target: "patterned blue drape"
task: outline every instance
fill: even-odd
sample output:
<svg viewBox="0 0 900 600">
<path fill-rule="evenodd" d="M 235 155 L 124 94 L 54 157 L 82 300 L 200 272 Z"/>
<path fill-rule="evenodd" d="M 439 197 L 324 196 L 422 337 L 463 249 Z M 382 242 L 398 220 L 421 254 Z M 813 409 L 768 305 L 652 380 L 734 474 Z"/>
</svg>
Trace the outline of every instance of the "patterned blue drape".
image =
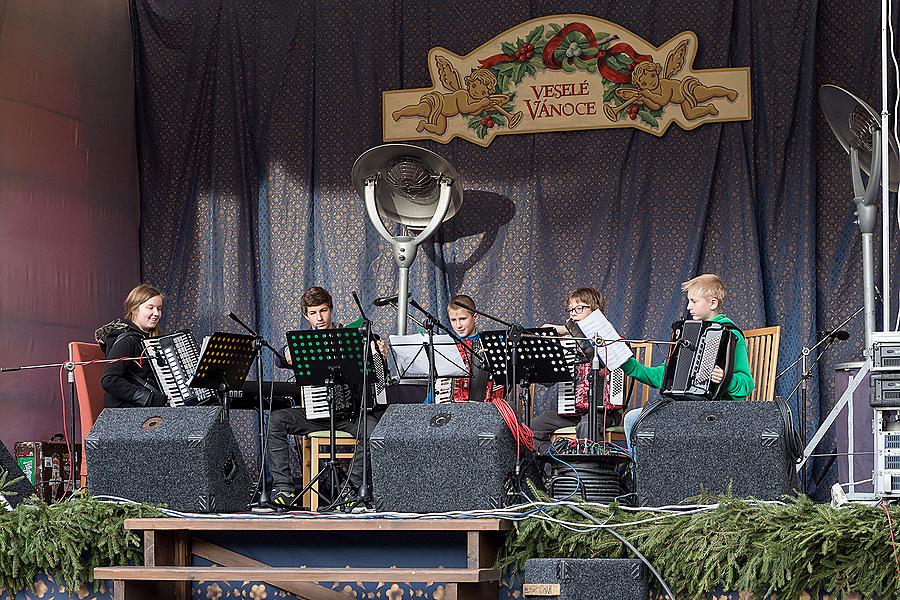
<svg viewBox="0 0 900 600">
<path fill-rule="evenodd" d="M 339 319 L 357 318 L 349 292 L 356 289 L 365 302 L 394 291 L 396 272 L 390 250 L 370 225 L 349 178 L 355 157 L 381 141 L 381 91 L 430 85 L 425 56 L 436 45 L 463 55 L 503 30 L 541 15 L 575 13 L 602 16 L 657 44 L 687 29 L 700 38 L 695 68 L 751 66 L 753 120 L 741 123 L 706 125 L 688 133 L 673 127 L 662 139 L 625 129 L 500 137 L 486 149 L 458 140 L 447 145 L 425 144 L 457 167 L 466 188 L 463 208 L 424 248 L 412 269 L 412 289 L 418 301 L 441 313 L 452 293 L 471 293 L 485 310 L 528 325 L 561 321 L 565 290 L 591 284 L 609 297 L 609 315 L 627 337 L 668 338 L 670 323 L 685 313 L 679 283 L 703 271 L 720 273 L 729 288 L 725 311 L 743 328 L 782 324 L 781 368 L 790 363 L 816 332 L 839 322 L 861 304 L 860 243 L 853 221 L 848 161 L 818 110 L 817 91 L 821 83 L 836 82 L 878 105 L 878 12 L 876 4 L 859 0 L 804 1 L 704 0 L 694 3 L 565 1 L 348 2 L 344 1 L 167 3 L 133 0 L 142 186 L 142 257 L 144 278 L 163 286 L 169 295 L 166 328 L 189 327 L 198 334 L 234 327 L 222 314 L 234 309 L 276 344 L 302 320 L 298 297 L 309 285 L 322 285 L 334 292 Z M 850 323 L 851 340 L 821 363 L 807 414 L 811 431 L 833 403 L 830 374 L 833 363 L 860 354 L 862 320 Z M 390 309 L 367 309 L 382 332 L 394 328 Z M 777 388 L 786 395 L 798 374 L 789 372 Z"/>
</svg>

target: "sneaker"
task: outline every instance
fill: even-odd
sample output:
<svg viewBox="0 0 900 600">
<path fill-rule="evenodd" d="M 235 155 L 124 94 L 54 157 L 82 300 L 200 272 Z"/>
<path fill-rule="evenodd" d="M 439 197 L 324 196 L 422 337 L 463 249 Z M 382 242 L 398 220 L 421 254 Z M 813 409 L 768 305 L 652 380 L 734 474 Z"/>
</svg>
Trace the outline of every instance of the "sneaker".
<svg viewBox="0 0 900 600">
<path fill-rule="evenodd" d="M 348 513 L 352 511 L 358 500 L 358 493 L 354 485 L 350 485 L 348 489 L 340 496 L 338 500 L 333 503 L 331 509 L 337 512 L 341 512 Z"/>
<path fill-rule="evenodd" d="M 292 490 L 274 490 L 271 499 L 271 503 L 276 507 L 287 508 L 293 506 L 295 501 L 297 498 L 297 494 Z"/>
</svg>

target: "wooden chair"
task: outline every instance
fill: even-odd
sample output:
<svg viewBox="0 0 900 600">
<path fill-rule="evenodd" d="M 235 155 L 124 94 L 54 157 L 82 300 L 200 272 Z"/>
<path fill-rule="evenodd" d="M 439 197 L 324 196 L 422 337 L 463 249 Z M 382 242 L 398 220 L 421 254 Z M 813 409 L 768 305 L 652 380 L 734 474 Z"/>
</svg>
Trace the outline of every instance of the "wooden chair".
<svg viewBox="0 0 900 600">
<path fill-rule="evenodd" d="M 643 408 L 650 399 L 652 388 L 648 385 L 626 376 L 624 386 L 626 394 L 631 391 L 626 400 L 626 405 L 623 413 L 635 408 Z M 654 343 L 650 342 L 631 343 L 631 348 L 637 361 L 648 368 L 652 365 Z M 606 428 L 606 442 L 625 441 L 624 429 L 622 425 Z"/>
<path fill-rule="evenodd" d="M 749 364 L 750 369 L 755 385 L 754 389 L 747 400 L 774 400 L 774 394 L 780 340 L 780 326 L 774 326 L 747 330 L 743 332 L 747 345 Z"/>
<path fill-rule="evenodd" d="M 105 363 L 97 363 L 80 366 L 76 366 L 74 370 L 75 386 L 79 409 L 80 427 L 82 450 L 80 478 L 82 487 L 86 487 L 86 453 L 84 449 L 84 440 L 103 408 L 103 397 L 104 393 L 101 383 Z M 69 357 L 72 362 L 78 363 L 104 359 L 105 355 L 98 344 L 74 341 L 69 343 Z"/>
<path fill-rule="evenodd" d="M 319 474 L 320 468 L 320 461 L 330 459 L 332 450 L 330 446 L 330 433 L 327 429 L 311 433 L 303 438 L 302 461 L 302 468 L 303 474 L 302 481 L 304 486 Z M 350 434 L 343 431 L 336 431 L 337 459 L 352 459 L 357 440 Z M 304 495 L 303 504 L 313 511 L 319 508 L 318 482 Z"/>
</svg>

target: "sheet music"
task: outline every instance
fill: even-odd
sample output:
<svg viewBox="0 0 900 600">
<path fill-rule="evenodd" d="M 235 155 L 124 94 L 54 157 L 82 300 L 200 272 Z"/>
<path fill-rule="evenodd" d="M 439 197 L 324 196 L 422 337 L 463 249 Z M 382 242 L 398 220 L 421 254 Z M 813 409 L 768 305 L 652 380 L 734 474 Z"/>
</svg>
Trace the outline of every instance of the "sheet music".
<svg viewBox="0 0 900 600">
<path fill-rule="evenodd" d="M 634 355 L 626 343 L 618 341 L 608 343 L 613 340 L 618 340 L 622 338 L 610 322 L 600 310 L 594 310 L 586 317 L 577 323 L 586 337 L 592 339 L 597 335 L 608 344 L 601 347 L 599 355 L 610 371 L 618 368 Z"/>
<path fill-rule="evenodd" d="M 428 336 L 419 333 L 407 335 L 389 335 L 389 344 L 400 375 L 405 378 L 422 377 L 427 378 L 429 374 L 429 368 L 427 348 Z M 457 377 L 468 376 L 468 372 L 455 341 L 448 334 L 433 335 L 436 377 Z"/>
</svg>

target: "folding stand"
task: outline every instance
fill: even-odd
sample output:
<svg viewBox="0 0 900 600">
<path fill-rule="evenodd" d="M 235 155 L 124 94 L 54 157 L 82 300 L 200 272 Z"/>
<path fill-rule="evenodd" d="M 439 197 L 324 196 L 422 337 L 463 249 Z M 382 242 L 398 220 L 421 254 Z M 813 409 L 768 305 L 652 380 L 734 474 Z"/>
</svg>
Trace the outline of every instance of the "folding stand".
<svg viewBox="0 0 900 600">
<path fill-rule="evenodd" d="M 196 372 L 189 382 L 189 387 L 215 390 L 219 396 L 225 409 L 226 420 L 229 412 L 228 390 L 241 390 L 256 355 L 255 338 L 249 335 L 217 332 L 203 341 Z"/>
<path fill-rule="evenodd" d="M 551 328 L 523 329 L 515 345 L 512 336 L 508 336 L 506 331 L 500 329 L 481 333 L 481 342 L 486 353 L 489 369 L 493 374 L 494 381 L 503 385 L 510 384 L 527 386 L 533 383 L 541 383 L 548 384 L 571 380 L 572 375 L 566 359 L 566 350 L 562 345 L 555 329 Z M 526 394 L 526 400 L 523 404 L 522 422 L 530 426 L 530 406 L 531 400 Z M 507 373 L 507 363 L 509 363 L 511 373 Z"/>
<path fill-rule="evenodd" d="M 331 454 L 326 466 L 296 495 L 295 503 L 327 474 L 331 485 L 332 494 L 338 490 L 338 465 L 336 457 L 336 416 L 335 385 L 360 384 L 365 382 L 365 367 L 371 364 L 365 353 L 370 351 L 366 345 L 366 338 L 357 328 L 340 328 L 319 330 L 289 331 L 286 335 L 297 385 L 325 385 L 328 389 L 327 399 L 329 407 L 329 435 Z M 315 491 L 321 497 L 321 492 Z"/>
</svg>

